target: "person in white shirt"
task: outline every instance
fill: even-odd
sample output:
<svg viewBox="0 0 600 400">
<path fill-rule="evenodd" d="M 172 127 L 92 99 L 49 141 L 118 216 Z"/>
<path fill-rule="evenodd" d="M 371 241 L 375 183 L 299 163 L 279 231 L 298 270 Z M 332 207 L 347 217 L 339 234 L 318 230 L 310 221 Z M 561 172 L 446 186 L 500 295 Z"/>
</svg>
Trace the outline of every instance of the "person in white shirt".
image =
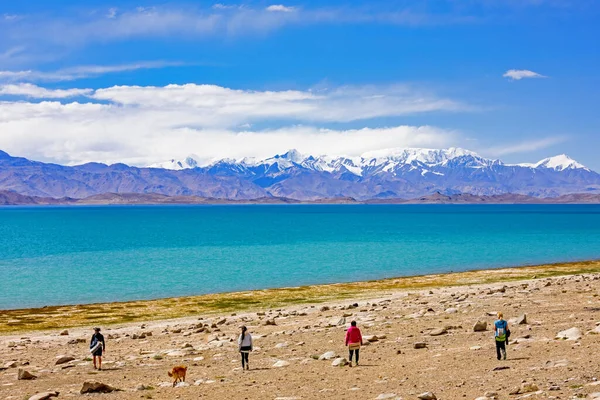
<svg viewBox="0 0 600 400">
<path fill-rule="evenodd" d="M 238 339 L 239 350 L 241 354 L 242 364 L 242 369 L 249 370 L 249 354 L 252 350 L 252 338 L 251 334 L 247 332 L 246 326 L 241 326 L 241 333 Z"/>
</svg>

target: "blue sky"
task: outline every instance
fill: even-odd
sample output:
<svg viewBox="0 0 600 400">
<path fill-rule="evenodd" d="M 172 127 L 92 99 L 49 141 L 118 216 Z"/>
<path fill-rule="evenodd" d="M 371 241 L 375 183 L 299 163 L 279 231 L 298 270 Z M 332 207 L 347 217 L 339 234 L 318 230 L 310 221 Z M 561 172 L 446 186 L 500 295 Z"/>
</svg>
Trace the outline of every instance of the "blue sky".
<svg viewBox="0 0 600 400">
<path fill-rule="evenodd" d="M 203 160 L 225 157 L 265 156 L 294 147 L 304 152 L 355 155 L 382 147 L 464 147 L 507 162 L 531 162 L 563 152 L 596 170 L 600 170 L 599 61 L 600 3 L 590 0 L 405 0 L 401 1 L 202 2 L 86 1 L 25 1 L 0 3 L 0 149 L 28 157 L 71 164 L 88 161 L 125 162 L 141 165 L 192 154 Z"/>
</svg>

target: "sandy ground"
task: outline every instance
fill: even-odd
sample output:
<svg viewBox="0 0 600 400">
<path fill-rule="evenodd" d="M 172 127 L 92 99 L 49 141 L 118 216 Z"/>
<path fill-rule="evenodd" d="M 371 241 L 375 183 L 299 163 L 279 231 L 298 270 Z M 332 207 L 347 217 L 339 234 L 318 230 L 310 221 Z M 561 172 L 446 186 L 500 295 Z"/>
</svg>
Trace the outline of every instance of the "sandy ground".
<svg viewBox="0 0 600 400">
<path fill-rule="evenodd" d="M 429 290 L 402 290 L 382 292 L 374 298 L 295 306 L 258 312 L 221 315 L 103 327 L 107 343 L 103 371 L 95 371 L 89 359 L 88 345 L 93 327 L 69 329 L 67 336 L 55 331 L 0 336 L 0 399 L 26 399 L 37 393 L 51 390 L 61 392 L 58 398 L 147 399 L 327 399 L 349 398 L 362 399 L 417 399 L 423 392 L 431 392 L 439 399 L 514 398 L 553 399 L 600 398 L 600 274 L 586 274 L 505 283 L 438 288 Z M 318 360 L 319 356 L 330 351 L 341 357 L 348 357 L 344 342 L 345 331 L 351 320 L 356 320 L 365 337 L 377 336 L 362 348 L 360 367 L 332 366 L 334 359 Z M 503 311 L 512 332 L 507 361 L 496 361 L 492 325 L 497 311 Z M 251 371 L 241 371 L 236 339 L 242 324 L 248 327 L 254 338 L 255 350 L 250 356 Z M 98 381 L 122 390 L 108 394 L 80 395 L 83 381 Z M 186 384 L 173 388 L 166 372 L 175 365 L 188 365 Z M 556 339 L 558 332 L 577 327 L 582 335 L 574 340 Z M 36 380 L 17 380 L 19 367 L 37 376 Z M 487 322 L 487 331 L 475 332 L 473 328 L 476 321 Z M 75 360 L 55 366 L 58 356 L 71 355 Z M 518 324 L 515 319 L 526 314 L 526 323 Z M 425 342 L 426 348 L 415 349 L 416 342 Z M 432 331 L 444 327 L 440 335 L 432 336 Z"/>
</svg>

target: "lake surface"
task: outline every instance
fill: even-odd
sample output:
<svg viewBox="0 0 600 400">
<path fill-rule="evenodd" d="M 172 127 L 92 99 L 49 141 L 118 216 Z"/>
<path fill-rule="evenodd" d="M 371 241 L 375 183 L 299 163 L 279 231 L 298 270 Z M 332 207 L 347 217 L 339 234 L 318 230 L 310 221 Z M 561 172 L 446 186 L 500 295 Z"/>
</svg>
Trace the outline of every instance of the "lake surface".
<svg viewBox="0 0 600 400">
<path fill-rule="evenodd" d="M 158 298 L 252 289 L 363 280 L 410 275 L 600 258 L 600 205 L 254 205 L 236 206 L 110 206 L 86 207 L 0 207 L 0 309 Z"/>
</svg>

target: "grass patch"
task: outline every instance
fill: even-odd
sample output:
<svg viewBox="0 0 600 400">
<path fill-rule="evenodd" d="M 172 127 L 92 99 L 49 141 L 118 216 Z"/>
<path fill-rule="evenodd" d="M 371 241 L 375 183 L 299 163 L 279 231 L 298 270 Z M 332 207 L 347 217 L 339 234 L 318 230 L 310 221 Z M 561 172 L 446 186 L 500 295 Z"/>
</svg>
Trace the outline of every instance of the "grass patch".
<svg viewBox="0 0 600 400">
<path fill-rule="evenodd" d="M 130 302 L 65 306 L 52 306 L 33 309 L 3 310 L 0 314 L 0 334 L 5 334 L 38 330 L 61 329 L 80 326 L 107 325 L 213 314 L 284 307 L 299 304 L 312 304 L 330 301 L 351 300 L 380 295 L 386 292 L 401 290 L 419 290 L 428 288 L 461 286 L 515 281 L 534 278 L 542 278 L 600 272 L 600 260 L 592 261 L 485 270 L 396 278 L 359 282 L 272 289 L 243 292 L 213 294 L 198 296 Z"/>
</svg>

